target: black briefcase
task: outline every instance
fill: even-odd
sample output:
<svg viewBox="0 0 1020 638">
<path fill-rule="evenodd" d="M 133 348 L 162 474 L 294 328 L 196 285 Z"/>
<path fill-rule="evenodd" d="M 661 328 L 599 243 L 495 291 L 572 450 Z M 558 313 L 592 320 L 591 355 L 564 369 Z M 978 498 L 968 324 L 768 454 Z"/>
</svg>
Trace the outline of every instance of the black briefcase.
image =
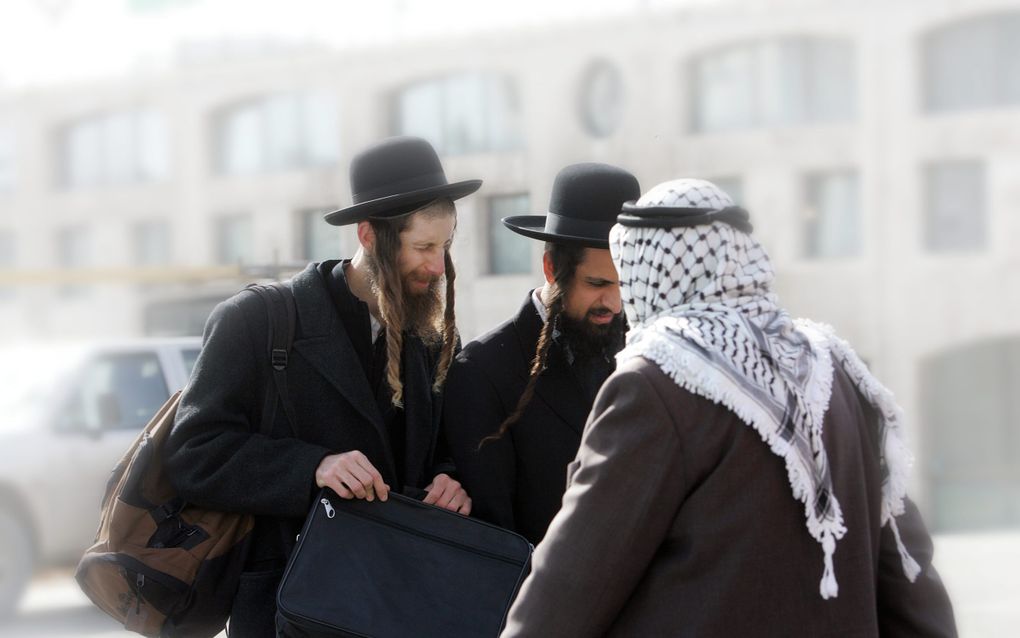
<svg viewBox="0 0 1020 638">
<path fill-rule="evenodd" d="M 328 488 L 321 491 L 307 519 L 280 584 L 277 599 L 277 631 L 284 637 L 353 636 L 376 638 L 498 636 L 515 595 L 529 569 L 532 547 L 526 539 L 513 532 L 391 492 L 387 502 L 342 499 Z"/>
</svg>

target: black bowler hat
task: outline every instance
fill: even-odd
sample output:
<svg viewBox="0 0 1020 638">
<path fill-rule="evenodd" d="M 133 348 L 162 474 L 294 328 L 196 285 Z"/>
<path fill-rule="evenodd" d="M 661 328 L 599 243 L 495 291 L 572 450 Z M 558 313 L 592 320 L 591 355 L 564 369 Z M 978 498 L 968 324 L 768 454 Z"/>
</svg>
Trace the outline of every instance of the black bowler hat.
<svg viewBox="0 0 1020 638">
<path fill-rule="evenodd" d="M 391 137 L 359 153 L 351 160 L 350 175 L 353 205 L 326 214 L 323 219 L 330 224 L 340 226 L 358 222 L 371 218 L 396 217 L 410 212 L 440 198 L 458 199 L 476 191 L 482 184 L 481 179 L 448 183 L 438 156 L 433 148 L 426 140 L 415 137 Z"/>
<path fill-rule="evenodd" d="M 609 231 L 616 222 L 624 202 L 633 201 L 640 197 L 640 187 L 638 181 L 631 173 L 616 167 L 599 163 L 580 163 L 567 166 L 558 173 L 554 182 L 547 214 L 504 217 L 502 221 L 507 228 L 526 237 L 559 243 L 579 244 L 588 247 L 608 249 Z"/>
</svg>

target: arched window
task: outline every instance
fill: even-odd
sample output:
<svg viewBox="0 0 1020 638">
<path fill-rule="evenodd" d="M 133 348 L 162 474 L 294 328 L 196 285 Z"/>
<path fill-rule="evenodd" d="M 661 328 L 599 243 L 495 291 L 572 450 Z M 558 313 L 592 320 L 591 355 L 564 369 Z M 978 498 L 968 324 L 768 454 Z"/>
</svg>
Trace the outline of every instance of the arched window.
<svg viewBox="0 0 1020 638">
<path fill-rule="evenodd" d="M 132 184 L 155 181 L 165 178 L 169 171 L 169 148 L 165 121 L 160 113 L 146 109 L 110 112 L 81 118 L 65 125 L 58 133 L 59 164 L 61 171 L 59 180 L 63 187 L 71 189 Z"/>
<path fill-rule="evenodd" d="M 523 146 L 520 117 L 520 107 L 515 84 L 508 78 L 498 74 L 463 73 L 414 83 L 401 89 L 394 95 L 392 106 L 392 129 L 394 134 L 419 136 L 429 140 L 439 153 L 449 155 L 515 150 Z"/>
<path fill-rule="evenodd" d="M 982 16 L 942 27 L 927 34 L 923 40 L 923 61 L 924 107 L 929 113 L 1020 104 L 1020 11 L 1007 14 Z"/>
<path fill-rule="evenodd" d="M 843 40 L 813 37 L 787 37 L 778 39 L 740 43 L 708 51 L 693 58 L 690 65 L 692 93 L 692 129 L 697 132 L 708 132 L 821 122 L 849 121 L 855 116 L 857 97 L 854 49 L 852 43 Z"/>
<path fill-rule="evenodd" d="M 335 163 L 339 155 L 339 114 L 335 98 L 328 93 L 312 91 L 274 94 L 238 103 L 215 115 L 213 139 L 217 173 L 227 175 L 242 175 L 323 166 Z"/>
</svg>

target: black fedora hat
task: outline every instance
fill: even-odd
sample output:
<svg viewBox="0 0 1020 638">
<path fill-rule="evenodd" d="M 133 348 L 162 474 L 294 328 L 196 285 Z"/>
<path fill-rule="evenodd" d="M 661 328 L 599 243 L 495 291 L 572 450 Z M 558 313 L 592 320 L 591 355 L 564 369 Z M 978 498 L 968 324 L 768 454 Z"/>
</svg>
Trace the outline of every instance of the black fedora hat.
<svg viewBox="0 0 1020 638">
<path fill-rule="evenodd" d="M 640 187 L 636 178 L 630 173 L 620 168 L 600 163 L 580 163 L 567 166 L 558 173 L 554 182 L 547 214 L 504 217 L 502 223 L 512 231 L 530 238 L 561 243 L 570 243 L 596 248 L 607 248 L 610 229 L 616 222 L 624 202 L 636 200 L 640 195 Z"/>
<path fill-rule="evenodd" d="M 340 226 L 362 221 L 369 218 L 396 217 L 410 212 L 440 198 L 458 199 L 476 191 L 482 184 L 481 179 L 448 183 L 437 153 L 426 140 L 415 137 L 400 136 L 386 139 L 359 153 L 351 161 L 350 176 L 353 204 L 348 207 L 327 213 L 324 218 L 329 224 Z"/>
</svg>

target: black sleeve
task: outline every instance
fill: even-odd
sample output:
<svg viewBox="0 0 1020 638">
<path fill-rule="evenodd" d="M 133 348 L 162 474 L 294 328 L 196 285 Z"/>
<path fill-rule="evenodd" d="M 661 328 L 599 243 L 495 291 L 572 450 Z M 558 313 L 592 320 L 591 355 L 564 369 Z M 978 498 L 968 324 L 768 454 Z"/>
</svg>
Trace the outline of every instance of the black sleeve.
<svg viewBox="0 0 1020 638">
<path fill-rule="evenodd" d="M 933 544 L 915 505 L 908 498 L 905 513 L 895 519 L 902 540 L 908 552 L 922 569 L 915 582 L 911 583 L 905 575 L 893 531 L 888 524 L 882 528 L 878 575 L 878 611 L 881 636 L 896 636 L 955 637 L 957 634 L 952 606 L 945 588 L 932 564 Z"/>
<path fill-rule="evenodd" d="M 514 502 L 516 476 L 515 452 L 511 430 L 498 440 L 481 443 L 485 437 L 495 433 L 506 416 L 506 411 L 500 398 L 488 375 L 469 359 L 461 355 L 451 367 L 444 399 L 443 430 L 460 481 L 472 500 L 472 515 L 481 519 L 511 530 L 515 529 Z"/>
<path fill-rule="evenodd" d="M 445 439 L 444 433 L 441 430 L 437 443 L 435 461 L 429 472 L 432 478 L 440 474 L 446 474 L 456 480 L 460 480 L 456 465 L 453 460 L 449 452 L 449 447 Z"/>
<path fill-rule="evenodd" d="M 293 438 L 272 438 L 258 433 L 268 379 L 267 321 L 261 300 L 250 294 L 241 294 L 217 306 L 206 325 L 203 348 L 197 361 L 189 384 L 182 395 L 173 431 L 167 441 L 164 459 L 169 475 L 180 495 L 188 501 L 212 509 L 274 516 L 303 517 L 309 508 L 314 490 L 314 474 L 319 462 L 331 450 Z M 268 383 L 269 391 L 276 392 L 275 387 Z"/>
</svg>

